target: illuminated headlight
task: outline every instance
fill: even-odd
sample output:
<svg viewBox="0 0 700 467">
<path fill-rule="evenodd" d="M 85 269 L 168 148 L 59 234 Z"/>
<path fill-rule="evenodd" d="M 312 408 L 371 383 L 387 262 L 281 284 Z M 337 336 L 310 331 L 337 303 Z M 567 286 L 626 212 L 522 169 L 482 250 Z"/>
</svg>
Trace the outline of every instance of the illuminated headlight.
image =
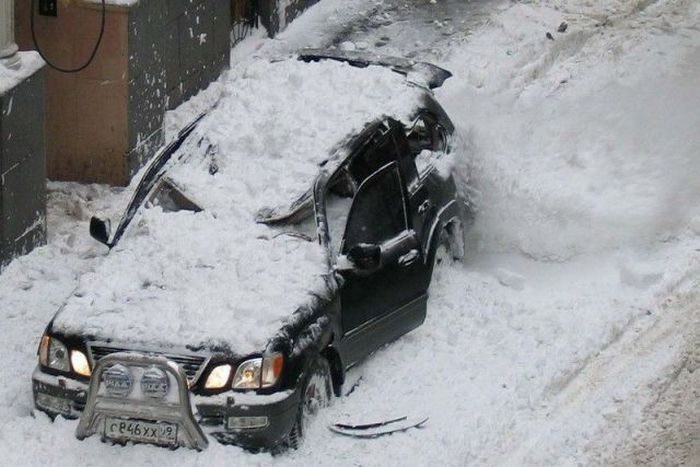
<svg viewBox="0 0 700 467">
<path fill-rule="evenodd" d="M 86 356 L 84 353 L 78 350 L 71 350 L 71 365 L 74 372 L 80 375 L 88 377 L 91 376 L 91 369 Z"/>
<path fill-rule="evenodd" d="M 283 366 L 283 354 L 275 353 L 263 358 L 256 358 L 245 361 L 239 365 L 233 379 L 232 387 L 235 389 L 256 389 L 269 387 L 275 384 L 278 380 L 281 374 Z"/>
<path fill-rule="evenodd" d="M 41 365 L 57 370 L 68 372 L 70 370 L 70 366 L 67 348 L 62 342 L 57 339 L 44 335 L 42 338 L 39 351 L 39 360 Z"/>
<path fill-rule="evenodd" d="M 256 389 L 260 388 L 261 380 L 262 358 L 257 358 L 248 360 L 239 365 L 233 380 L 233 389 Z"/>
<path fill-rule="evenodd" d="M 225 364 L 216 367 L 211 371 L 205 383 L 205 389 L 218 389 L 222 388 L 228 384 L 231 372 L 231 365 Z"/>
<path fill-rule="evenodd" d="M 78 350 L 72 350 L 69 352 L 68 348 L 59 340 L 44 334 L 42 337 L 39 349 L 39 363 L 43 366 L 53 369 L 66 372 L 72 371 L 80 375 L 88 377 L 91 376 L 91 369 L 87 358 L 85 354 Z"/>
</svg>

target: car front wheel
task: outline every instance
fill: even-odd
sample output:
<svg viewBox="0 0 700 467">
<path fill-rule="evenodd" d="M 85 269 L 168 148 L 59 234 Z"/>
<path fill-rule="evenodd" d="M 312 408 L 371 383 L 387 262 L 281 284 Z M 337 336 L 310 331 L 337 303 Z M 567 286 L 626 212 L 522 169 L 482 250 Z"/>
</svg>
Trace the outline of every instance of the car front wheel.
<svg viewBox="0 0 700 467">
<path fill-rule="evenodd" d="M 319 355 L 312 360 L 305 375 L 301 395 L 299 410 L 296 423 L 287 437 L 286 443 L 286 447 L 296 449 L 300 446 L 301 440 L 304 435 L 309 423 L 320 410 L 330 404 L 333 393 L 332 377 L 329 363 L 326 359 Z"/>
<path fill-rule="evenodd" d="M 434 256 L 434 266 L 439 265 L 443 265 L 462 260 L 465 254 L 464 230 L 461 222 L 456 221 L 449 224 L 441 230 L 438 242 Z"/>
</svg>

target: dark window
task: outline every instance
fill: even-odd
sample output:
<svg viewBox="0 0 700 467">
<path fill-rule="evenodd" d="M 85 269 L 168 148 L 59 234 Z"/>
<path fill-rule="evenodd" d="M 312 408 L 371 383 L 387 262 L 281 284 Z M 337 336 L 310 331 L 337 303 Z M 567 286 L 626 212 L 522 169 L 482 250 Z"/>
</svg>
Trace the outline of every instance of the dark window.
<svg viewBox="0 0 700 467">
<path fill-rule="evenodd" d="M 379 244 L 396 236 L 407 228 L 403 195 L 401 181 L 397 164 L 395 163 L 375 174 L 364 183 L 359 189 L 351 209 L 345 235 L 344 251 L 360 243 L 373 244 Z"/>
<path fill-rule="evenodd" d="M 355 185 L 347 170 L 343 167 L 335 177 L 325 197 L 326 211 L 326 219 L 330 241 L 331 250 L 333 255 L 338 254 L 340 245 L 347 222 L 354 195 L 356 191 Z"/>
<path fill-rule="evenodd" d="M 433 160 L 446 150 L 446 144 L 445 131 L 430 114 L 423 114 L 415 123 L 411 129 L 407 134 L 407 138 L 410 152 L 413 158 L 418 174 L 422 174 L 432 167 Z"/>
<path fill-rule="evenodd" d="M 444 133 L 442 129 L 434 118 L 428 114 L 423 114 L 415 123 L 407 135 L 410 150 L 414 157 L 418 155 L 425 150 L 436 152 L 444 151 L 446 146 Z"/>
<path fill-rule="evenodd" d="M 415 162 L 415 158 L 411 152 L 406 137 L 404 128 L 401 126 L 397 126 L 392 134 L 396 146 L 400 155 L 399 161 L 402 177 L 405 184 L 410 186 L 417 178 L 418 174 Z"/>
<path fill-rule="evenodd" d="M 397 149 L 391 134 L 384 130 L 376 134 L 353 160 L 350 165 L 350 171 L 355 181 L 360 184 L 371 175 L 384 166 L 389 163 L 397 160 Z"/>
<path fill-rule="evenodd" d="M 352 177 L 346 167 L 342 167 L 338 172 L 331 183 L 330 192 L 335 195 L 344 198 L 353 198 L 356 191 L 356 185 Z"/>
</svg>

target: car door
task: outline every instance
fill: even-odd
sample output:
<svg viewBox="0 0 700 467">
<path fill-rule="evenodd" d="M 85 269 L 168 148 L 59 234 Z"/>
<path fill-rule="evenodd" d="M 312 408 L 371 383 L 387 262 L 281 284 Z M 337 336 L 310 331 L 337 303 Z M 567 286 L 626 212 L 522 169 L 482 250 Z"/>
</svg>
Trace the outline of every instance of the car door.
<svg viewBox="0 0 700 467">
<path fill-rule="evenodd" d="M 443 176 L 438 174 L 437 166 L 441 158 L 447 155 L 449 131 L 434 114 L 427 112 L 420 114 L 406 134 L 408 149 L 417 170 L 417 179 L 409 185 L 409 194 L 411 201 L 415 229 L 424 246 L 424 256 L 428 259 L 430 247 L 434 226 L 441 211 L 455 196 L 454 180 L 446 181 Z M 431 280 L 428 276 L 428 285 Z"/>
<path fill-rule="evenodd" d="M 414 291 L 405 285 L 416 281 L 416 276 L 422 273 L 420 246 L 408 223 L 406 190 L 398 163 L 394 161 L 387 164 L 364 181 L 357 190 L 348 218 L 340 256 L 351 265 L 341 271 L 344 281 L 340 294 L 342 311 L 343 344 L 346 361 L 352 364 L 377 348 L 416 327 L 423 321 L 425 314 L 425 297 L 416 297 Z"/>
<path fill-rule="evenodd" d="M 427 183 L 426 177 L 421 177 L 416 165 L 416 154 L 411 145 L 402 125 L 394 134 L 402 175 L 407 187 L 407 214 L 410 228 L 415 232 L 421 254 L 421 261 L 424 267 L 422 274 L 416 274 L 411 283 L 405 284 L 406 288 L 411 290 L 412 296 L 419 296 L 426 293 L 430 282 L 431 269 L 427 263 L 427 253 L 431 227 L 436 219 L 438 208 L 434 187 Z"/>
</svg>

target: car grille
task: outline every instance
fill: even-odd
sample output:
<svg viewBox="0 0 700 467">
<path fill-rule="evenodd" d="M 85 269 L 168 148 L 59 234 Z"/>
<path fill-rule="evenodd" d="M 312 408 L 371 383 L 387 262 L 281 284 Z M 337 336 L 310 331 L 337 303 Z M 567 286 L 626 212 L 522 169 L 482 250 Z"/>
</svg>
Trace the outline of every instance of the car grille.
<svg viewBox="0 0 700 467">
<path fill-rule="evenodd" d="M 157 352 L 143 352 L 163 356 L 176 363 L 183 369 L 190 383 L 195 381 L 200 370 L 206 362 L 206 358 L 201 356 L 187 355 L 175 355 Z M 136 351 L 138 350 L 98 345 L 91 345 L 90 348 L 91 355 L 94 363 L 97 363 L 101 358 L 114 353 L 121 352 Z"/>
</svg>

